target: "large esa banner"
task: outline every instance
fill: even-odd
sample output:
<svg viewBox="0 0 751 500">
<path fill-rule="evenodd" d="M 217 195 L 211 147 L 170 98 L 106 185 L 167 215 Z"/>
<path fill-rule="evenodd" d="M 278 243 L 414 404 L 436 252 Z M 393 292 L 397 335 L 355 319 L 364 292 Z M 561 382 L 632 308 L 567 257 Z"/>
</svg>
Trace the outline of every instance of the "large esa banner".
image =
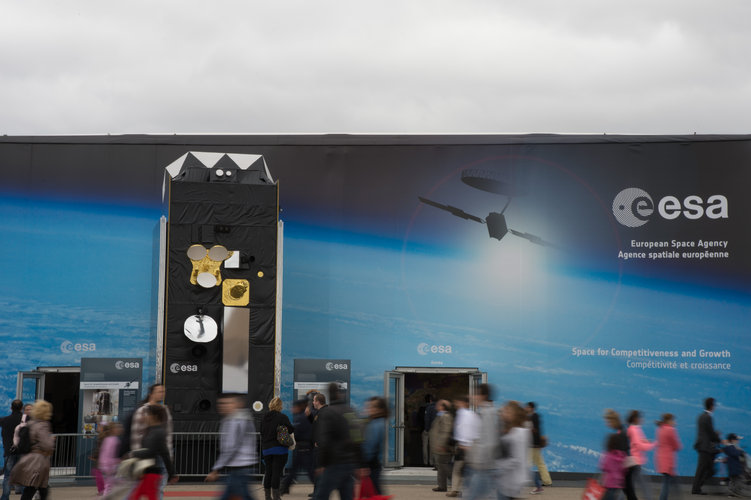
<svg viewBox="0 0 751 500">
<path fill-rule="evenodd" d="M 647 437 L 655 437 L 654 421 L 667 412 L 675 414 L 684 449 L 679 456 L 679 473 L 693 475 L 695 421 L 705 397 L 716 397 L 715 426 L 722 432 L 748 433 L 751 420 L 750 380 L 751 260 L 751 137 L 514 136 L 466 137 L 321 137 L 278 138 L 166 138 L 143 145 L 136 138 L 113 145 L 103 138 L 86 143 L 0 140 L 0 225 L 4 239 L 0 254 L 5 266 L 0 329 L 5 344 L 2 376 L 5 407 L 14 393 L 16 371 L 42 366 L 78 364 L 81 355 L 144 357 L 146 378 L 153 377 L 156 299 L 154 262 L 163 168 L 189 150 L 263 154 L 273 177 L 279 180 L 284 237 L 282 395 L 287 403 L 292 399 L 294 358 L 351 359 L 351 396 L 354 404 L 383 391 L 383 373 L 397 366 L 480 368 L 495 388 L 497 405 L 508 399 L 538 402 L 550 444 L 544 454 L 553 471 L 594 472 L 607 430 L 601 418 L 605 408 L 643 411 Z"/>
</svg>

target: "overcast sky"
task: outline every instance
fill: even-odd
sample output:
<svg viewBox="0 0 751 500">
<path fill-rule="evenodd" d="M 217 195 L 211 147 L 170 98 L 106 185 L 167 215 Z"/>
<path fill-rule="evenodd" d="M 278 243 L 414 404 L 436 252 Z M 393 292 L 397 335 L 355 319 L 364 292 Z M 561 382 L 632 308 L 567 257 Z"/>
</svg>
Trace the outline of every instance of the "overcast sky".
<svg viewBox="0 0 751 500">
<path fill-rule="evenodd" d="M 267 0 L 263 1 L 109 0 L 0 0 L 0 133 L 11 135 L 133 133 L 632 133 L 661 134 L 751 133 L 751 1 L 641 0 L 391 1 Z"/>
</svg>

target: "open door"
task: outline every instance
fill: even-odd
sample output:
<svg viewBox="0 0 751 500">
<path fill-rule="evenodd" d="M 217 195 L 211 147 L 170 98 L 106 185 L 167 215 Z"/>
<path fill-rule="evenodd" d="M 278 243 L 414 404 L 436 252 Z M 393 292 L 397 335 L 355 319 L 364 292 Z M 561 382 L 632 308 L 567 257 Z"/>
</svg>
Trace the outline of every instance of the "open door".
<svg viewBox="0 0 751 500">
<path fill-rule="evenodd" d="M 44 389 L 45 373 L 40 371 L 19 371 L 17 377 L 17 382 L 16 399 L 22 400 L 25 403 L 32 403 L 39 399 L 44 399 Z"/>
<path fill-rule="evenodd" d="M 477 389 L 480 384 L 487 383 L 487 372 L 476 372 L 469 374 L 469 389 L 468 391 L 470 403 L 470 409 L 474 411 L 476 409 L 473 396 L 477 393 Z"/>
<path fill-rule="evenodd" d="M 404 464 L 404 432 L 405 428 L 404 419 L 404 373 L 393 371 L 389 371 L 385 373 L 384 387 L 384 393 L 390 410 L 385 437 L 384 467 L 402 467 Z"/>
</svg>

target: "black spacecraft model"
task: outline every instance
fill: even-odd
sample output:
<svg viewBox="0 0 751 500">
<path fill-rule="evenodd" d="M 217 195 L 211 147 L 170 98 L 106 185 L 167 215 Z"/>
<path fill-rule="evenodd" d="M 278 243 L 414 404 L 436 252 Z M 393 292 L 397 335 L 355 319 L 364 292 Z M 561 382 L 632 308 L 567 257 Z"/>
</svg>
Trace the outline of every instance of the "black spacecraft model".
<svg viewBox="0 0 751 500">
<path fill-rule="evenodd" d="M 484 219 L 475 215 L 470 214 L 459 208 L 439 203 L 423 197 L 417 196 L 421 202 L 448 212 L 457 217 L 487 225 L 489 237 L 494 238 L 500 241 L 506 234 L 510 233 L 536 244 L 549 247 L 557 246 L 535 235 L 509 228 L 506 219 L 505 212 L 514 197 L 525 194 L 516 184 L 503 179 L 499 172 L 488 170 L 471 168 L 462 171 L 461 180 L 471 187 L 507 197 L 505 204 L 500 212 L 490 212 Z"/>
</svg>

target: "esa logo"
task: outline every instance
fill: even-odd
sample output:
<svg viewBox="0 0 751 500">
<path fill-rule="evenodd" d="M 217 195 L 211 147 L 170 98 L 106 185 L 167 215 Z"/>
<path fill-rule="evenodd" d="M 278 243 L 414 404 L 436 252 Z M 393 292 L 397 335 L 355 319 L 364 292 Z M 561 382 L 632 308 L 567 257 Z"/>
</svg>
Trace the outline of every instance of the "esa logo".
<svg viewBox="0 0 751 500">
<path fill-rule="evenodd" d="M 186 373 L 190 372 L 193 373 L 198 371 L 198 365 L 194 364 L 190 364 L 172 363 L 169 368 L 171 373 L 176 374 L 182 373 Z"/>
<path fill-rule="evenodd" d="M 66 340 L 61 343 L 60 348 L 61 352 L 68 354 L 75 352 L 88 352 L 95 351 L 96 347 L 95 343 L 75 343 L 75 344 L 68 340 Z"/>
<path fill-rule="evenodd" d="M 139 368 L 140 366 L 140 362 L 119 360 L 114 363 L 116 364 L 115 365 L 116 369 L 120 370 L 125 369 Z"/>
<path fill-rule="evenodd" d="M 325 365 L 326 370 L 330 371 L 337 370 L 344 370 L 348 369 L 348 364 L 346 363 L 339 363 L 327 362 Z"/>
<path fill-rule="evenodd" d="M 435 354 L 452 354 L 453 350 L 451 345 L 430 345 L 426 343 L 421 343 L 417 346 L 417 350 L 420 355 L 427 355 L 428 353 Z"/>
<path fill-rule="evenodd" d="M 614 197 L 612 208 L 614 216 L 619 223 L 628 227 L 638 227 L 647 223 L 654 213 L 656 208 L 658 213 L 663 219 L 672 220 L 682 216 L 690 220 L 695 220 L 705 217 L 712 219 L 728 218 L 728 199 L 722 195 L 712 195 L 706 201 L 698 195 L 690 195 L 681 200 L 675 196 L 669 195 L 660 199 L 656 206 L 651 196 L 645 191 L 639 188 L 625 188 Z"/>
</svg>

